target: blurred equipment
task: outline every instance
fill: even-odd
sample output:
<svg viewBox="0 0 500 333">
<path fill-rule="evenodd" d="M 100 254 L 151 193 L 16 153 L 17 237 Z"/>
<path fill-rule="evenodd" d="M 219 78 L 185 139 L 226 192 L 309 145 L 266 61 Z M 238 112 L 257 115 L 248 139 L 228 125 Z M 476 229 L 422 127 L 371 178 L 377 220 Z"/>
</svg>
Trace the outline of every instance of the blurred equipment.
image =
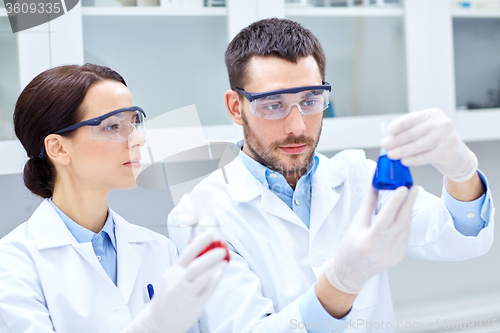
<svg viewBox="0 0 500 333">
<path fill-rule="evenodd" d="M 286 5 L 295 7 L 306 6 L 312 6 L 317 7 L 321 6 L 334 7 L 341 7 L 364 6 L 402 6 L 402 0 L 285 0 Z"/>
<path fill-rule="evenodd" d="M 496 0 L 470 0 L 466 1 L 462 0 L 454 0 L 453 3 L 453 8 L 465 9 L 488 10 L 500 10 L 500 1 Z"/>
<path fill-rule="evenodd" d="M 204 6 L 207 7 L 225 7 L 226 5 L 226 1 L 224 0 L 204 0 Z"/>
<path fill-rule="evenodd" d="M 467 102 L 467 109 L 475 109 L 496 108 L 500 108 L 500 89 L 488 89 L 487 96 L 488 94 L 488 102 L 484 103 L 485 104 L 472 101 Z"/>
</svg>

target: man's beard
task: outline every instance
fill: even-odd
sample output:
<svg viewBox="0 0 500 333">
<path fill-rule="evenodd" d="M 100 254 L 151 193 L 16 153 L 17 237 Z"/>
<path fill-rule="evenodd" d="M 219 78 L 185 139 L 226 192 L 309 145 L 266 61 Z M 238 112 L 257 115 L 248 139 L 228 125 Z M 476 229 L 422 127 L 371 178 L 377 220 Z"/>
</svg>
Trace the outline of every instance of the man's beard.
<svg viewBox="0 0 500 333">
<path fill-rule="evenodd" d="M 297 175 L 297 174 L 302 175 L 307 172 L 308 167 L 311 162 L 320 137 L 323 123 L 321 119 L 321 124 L 316 138 L 308 137 L 304 135 L 296 136 L 288 136 L 288 138 L 283 141 L 273 141 L 268 147 L 264 147 L 257 134 L 250 128 L 244 112 L 241 112 L 243 124 L 244 137 L 245 141 L 244 143 L 258 161 L 260 163 L 268 168 L 281 174 L 285 177 L 289 177 Z M 288 145 L 291 144 L 305 144 L 309 147 L 314 147 L 306 158 L 302 158 L 301 154 L 293 155 L 288 156 L 292 160 L 292 164 L 288 166 L 283 165 L 276 152 L 282 146 Z"/>
</svg>

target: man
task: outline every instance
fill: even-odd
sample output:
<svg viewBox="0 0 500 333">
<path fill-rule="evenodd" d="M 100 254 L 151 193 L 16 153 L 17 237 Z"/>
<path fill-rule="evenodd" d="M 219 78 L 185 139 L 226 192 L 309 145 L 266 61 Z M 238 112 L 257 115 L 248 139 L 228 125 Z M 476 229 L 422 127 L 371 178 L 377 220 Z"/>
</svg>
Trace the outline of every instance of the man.
<svg viewBox="0 0 500 333">
<path fill-rule="evenodd" d="M 231 253 L 231 260 L 221 285 L 207 306 L 201 322 L 205 332 L 328 332 L 348 330 L 365 331 L 391 331 L 395 328 L 393 310 L 386 270 L 403 259 L 405 254 L 433 260 L 460 260 L 483 255 L 491 247 L 494 210 L 485 178 L 477 169 L 477 159 L 458 136 L 452 122 L 439 110 L 425 110 L 401 116 L 389 125 L 389 135 L 381 142 L 390 157 L 410 166 L 432 164 L 444 175 L 445 185 L 442 197 L 438 198 L 416 187 L 376 193 L 370 185 L 376 166 L 359 150 L 346 150 L 329 159 L 315 151 L 321 132 L 323 110 L 327 107 L 329 86 L 325 81 L 325 58 L 320 44 L 310 31 L 290 20 L 270 19 L 256 22 L 241 31 L 227 47 L 226 60 L 231 88 L 225 94 L 226 107 L 232 119 L 245 130 L 239 156 L 222 170 L 218 170 L 198 184 L 190 195 L 185 197 L 169 216 L 170 237 L 182 250 L 189 239 L 189 228 L 181 228 L 196 222 L 209 226 L 219 223 Z"/>
</svg>

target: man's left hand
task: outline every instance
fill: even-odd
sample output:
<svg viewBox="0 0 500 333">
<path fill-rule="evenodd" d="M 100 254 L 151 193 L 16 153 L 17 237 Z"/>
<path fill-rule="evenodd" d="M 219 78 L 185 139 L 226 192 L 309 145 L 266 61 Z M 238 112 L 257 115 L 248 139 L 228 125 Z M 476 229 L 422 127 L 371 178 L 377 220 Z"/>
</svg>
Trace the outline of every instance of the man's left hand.
<svg viewBox="0 0 500 333">
<path fill-rule="evenodd" d="M 405 166 L 417 166 L 430 164 L 437 168 L 440 172 L 454 182 L 464 182 L 470 179 L 476 172 L 478 165 L 477 157 L 465 144 L 459 136 L 452 121 L 439 109 L 427 109 L 420 111 L 415 111 L 397 118 L 388 125 L 388 134 L 381 142 L 382 148 L 388 151 L 387 157 L 395 160 L 400 159 Z"/>
</svg>

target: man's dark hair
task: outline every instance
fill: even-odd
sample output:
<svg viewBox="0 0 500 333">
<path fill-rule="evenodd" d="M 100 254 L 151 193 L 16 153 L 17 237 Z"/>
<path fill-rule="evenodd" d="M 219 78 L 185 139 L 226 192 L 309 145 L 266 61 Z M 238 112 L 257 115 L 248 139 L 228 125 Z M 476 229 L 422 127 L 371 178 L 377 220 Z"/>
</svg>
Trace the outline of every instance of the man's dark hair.
<svg viewBox="0 0 500 333">
<path fill-rule="evenodd" d="M 306 57 L 312 55 L 317 62 L 322 79 L 325 80 L 326 59 L 321 45 L 316 37 L 307 29 L 298 23 L 290 20 L 273 18 L 271 19 L 265 19 L 255 22 L 242 30 L 237 34 L 229 44 L 225 54 L 225 61 L 228 72 L 231 89 L 238 88 L 244 89 L 248 79 L 247 70 L 250 59 L 254 56 L 269 57 L 276 57 L 296 63 L 299 58 Z"/>
</svg>

